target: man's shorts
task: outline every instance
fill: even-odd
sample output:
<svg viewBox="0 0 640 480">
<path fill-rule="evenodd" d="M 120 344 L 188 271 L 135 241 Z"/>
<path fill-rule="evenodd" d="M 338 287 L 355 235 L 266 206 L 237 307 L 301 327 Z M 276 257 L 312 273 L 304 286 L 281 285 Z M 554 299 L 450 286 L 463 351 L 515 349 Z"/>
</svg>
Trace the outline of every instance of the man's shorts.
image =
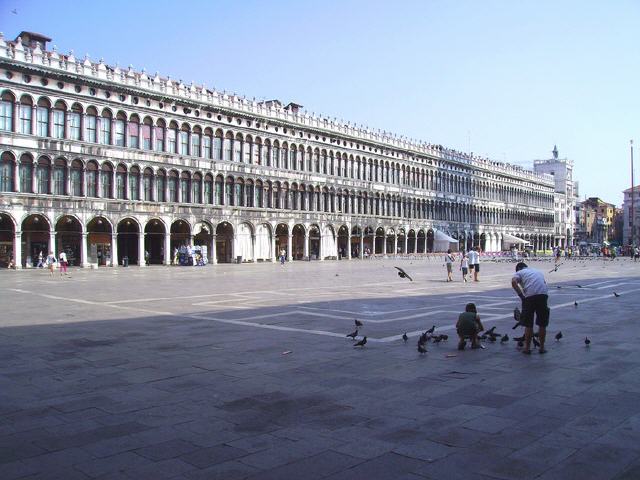
<svg viewBox="0 0 640 480">
<path fill-rule="evenodd" d="M 536 321 L 536 325 L 547 328 L 549 322 L 550 310 L 547 305 L 548 295 L 544 294 L 540 294 L 525 298 L 522 303 L 522 311 L 520 319 L 520 323 L 526 327 L 533 328 L 533 318 L 535 313 Z"/>
<path fill-rule="evenodd" d="M 473 267 L 475 271 L 475 272 L 479 272 L 480 270 L 480 264 L 474 264 Z"/>
<path fill-rule="evenodd" d="M 447 272 L 450 273 L 452 272 L 452 265 L 453 264 L 449 263 L 447 265 L 446 263 Z"/>
</svg>

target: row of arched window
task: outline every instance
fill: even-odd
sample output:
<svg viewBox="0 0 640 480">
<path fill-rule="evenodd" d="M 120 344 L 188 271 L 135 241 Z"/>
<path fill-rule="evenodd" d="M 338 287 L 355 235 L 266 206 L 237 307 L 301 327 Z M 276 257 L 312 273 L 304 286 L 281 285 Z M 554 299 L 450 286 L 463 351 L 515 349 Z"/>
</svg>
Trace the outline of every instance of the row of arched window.
<svg viewBox="0 0 640 480">
<path fill-rule="evenodd" d="M 207 127 L 163 119 L 153 120 L 148 116 L 141 117 L 137 114 L 128 114 L 123 111 L 112 112 L 109 108 L 84 107 L 74 102 L 69 109 L 66 102 L 58 100 L 53 103 L 44 96 L 35 101 L 28 95 L 22 95 L 18 101 L 12 91 L 6 90 L 0 97 L 0 130 L 51 138 L 73 140 L 217 160 L 269 166 L 294 171 L 318 173 L 352 179 L 408 186 L 415 188 L 476 197 L 485 199 L 553 208 L 553 193 L 534 190 L 525 186 L 515 187 L 440 170 L 408 166 L 398 162 L 352 155 L 343 152 L 309 147 L 289 142 Z"/>
<path fill-rule="evenodd" d="M 65 158 L 51 159 L 43 155 L 36 160 L 29 154 L 22 154 L 18 163 L 12 153 L 4 152 L 0 158 L 0 191 L 74 196 L 138 201 L 293 210 L 439 220 L 458 222 L 494 224 L 553 226 L 553 216 L 535 212 L 480 207 L 467 203 L 423 199 L 407 196 L 373 193 L 356 189 L 346 189 L 304 184 L 295 182 L 266 181 L 256 178 L 241 178 L 213 173 L 182 171 L 171 169 L 131 166 L 120 163 L 74 160 L 69 163 Z"/>
</svg>

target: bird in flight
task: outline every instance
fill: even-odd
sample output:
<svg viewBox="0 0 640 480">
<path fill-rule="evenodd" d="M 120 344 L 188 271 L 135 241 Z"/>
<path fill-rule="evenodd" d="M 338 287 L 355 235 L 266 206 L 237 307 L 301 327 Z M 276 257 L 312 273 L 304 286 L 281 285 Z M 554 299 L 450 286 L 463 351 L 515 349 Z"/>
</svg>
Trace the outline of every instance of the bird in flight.
<svg viewBox="0 0 640 480">
<path fill-rule="evenodd" d="M 355 331 L 351 333 L 346 335 L 346 337 L 349 337 L 355 340 L 355 339 L 358 335 L 358 329 L 355 330 Z"/>
<path fill-rule="evenodd" d="M 613 292 L 613 293 L 616 298 L 620 296 L 621 295 L 616 292 Z"/>
<path fill-rule="evenodd" d="M 367 338 L 365 335 L 364 338 L 360 341 L 355 344 L 354 343 L 354 347 L 363 347 L 367 342 Z"/>
<path fill-rule="evenodd" d="M 401 268 L 396 266 L 394 266 L 398 271 L 398 276 L 401 278 L 407 278 L 411 281 L 413 281 L 411 277 Z"/>
</svg>

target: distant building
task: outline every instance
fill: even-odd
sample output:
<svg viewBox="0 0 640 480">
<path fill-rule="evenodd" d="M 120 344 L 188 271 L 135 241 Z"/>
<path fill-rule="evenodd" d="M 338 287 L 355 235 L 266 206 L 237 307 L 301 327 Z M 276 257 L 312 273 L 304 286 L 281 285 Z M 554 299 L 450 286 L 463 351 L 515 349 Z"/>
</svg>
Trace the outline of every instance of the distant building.
<svg viewBox="0 0 640 480">
<path fill-rule="evenodd" d="M 610 242 L 614 240 L 614 223 L 616 208 L 614 204 L 608 203 L 597 197 L 590 197 L 582 202 L 578 202 L 576 206 L 577 217 L 576 222 L 575 238 L 577 243 L 585 242 L 602 244 L 604 242 Z"/>
<path fill-rule="evenodd" d="M 624 196 L 622 209 L 623 211 L 623 226 L 622 230 L 623 242 L 624 245 L 629 245 L 633 243 L 637 245 L 640 240 L 640 185 L 633 187 L 633 228 L 634 232 L 633 239 L 631 228 L 632 224 L 631 220 L 632 188 L 623 191 Z"/>
<path fill-rule="evenodd" d="M 576 225 L 575 222 L 575 211 L 578 195 L 578 185 L 573 179 L 573 160 L 559 159 L 557 146 L 554 146 L 553 154 L 553 158 L 541 160 L 534 160 L 534 172 L 538 174 L 548 174 L 553 175 L 555 183 L 554 208 L 554 214 L 555 218 L 554 227 L 554 246 L 566 247 L 575 244 L 574 235 Z"/>
</svg>

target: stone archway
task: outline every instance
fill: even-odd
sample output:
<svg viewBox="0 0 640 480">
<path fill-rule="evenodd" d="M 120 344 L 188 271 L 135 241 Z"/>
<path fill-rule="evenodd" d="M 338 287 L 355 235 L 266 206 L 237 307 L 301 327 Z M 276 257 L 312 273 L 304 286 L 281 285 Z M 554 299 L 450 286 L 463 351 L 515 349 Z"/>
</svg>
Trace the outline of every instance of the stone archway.
<svg viewBox="0 0 640 480">
<path fill-rule="evenodd" d="M 293 260 L 303 260 L 305 255 L 305 233 L 306 231 L 303 225 L 297 223 L 292 230 L 292 254 Z"/>
<path fill-rule="evenodd" d="M 288 235 L 289 230 L 288 225 L 280 223 L 276 227 L 276 250 L 275 254 L 279 257 L 284 249 L 285 257 L 289 258 L 288 241 L 289 236 Z"/>
<path fill-rule="evenodd" d="M 427 232 L 427 252 L 432 253 L 434 250 L 434 244 L 435 238 L 434 231 L 430 228 Z"/>
<path fill-rule="evenodd" d="M 180 256 L 181 252 L 183 255 L 183 264 L 186 253 L 186 247 L 190 245 L 192 240 L 191 233 L 191 226 L 184 220 L 180 219 L 172 222 L 170 229 L 170 250 L 172 257 L 173 265 L 179 264 Z"/>
<path fill-rule="evenodd" d="M 338 233 L 338 259 L 347 258 L 347 250 L 349 247 L 349 238 L 350 236 L 348 226 L 344 225 L 339 228 Z"/>
<path fill-rule="evenodd" d="M 417 253 L 425 253 L 426 247 L 426 238 L 424 230 L 419 230 L 417 236 Z"/>
<path fill-rule="evenodd" d="M 109 221 L 104 217 L 99 216 L 92 219 L 87 225 L 87 235 L 88 259 L 90 263 L 94 263 L 100 266 L 113 266 L 112 251 L 114 247 L 112 240 L 112 227 Z"/>
<path fill-rule="evenodd" d="M 320 230 L 318 225 L 314 224 L 309 227 L 308 244 L 309 260 L 316 260 L 320 259 L 322 254 L 321 249 L 321 239 Z"/>
<path fill-rule="evenodd" d="M 119 265 L 131 265 L 138 264 L 141 258 L 139 250 L 139 239 L 140 231 L 138 223 L 133 218 L 125 218 L 118 223 L 117 228 L 117 259 L 115 259 Z"/>
<path fill-rule="evenodd" d="M 148 264 L 164 264 L 165 253 L 164 250 L 166 230 L 163 222 L 157 219 L 153 219 L 148 221 L 145 227 L 145 251 L 149 254 L 147 260 Z"/>
<path fill-rule="evenodd" d="M 78 266 L 87 260 L 82 258 L 82 226 L 75 216 L 67 215 L 60 218 L 56 224 L 56 231 L 57 255 L 63 250 L 67 257 L 68 266 Z"/>
<path fill-rule="evenodd" d="M 376 229 L 375 238 L 375 245 L 374 253 L 377 254 L 384 254 L 386 253 L 384 241 L 384 227 L 380 227 Z"/>
<path fill-rule="evenodd" d="M 38 261 L 41 251 L 43 259 L 48 255 L 49 251 L 53 251 L 55 247 L 51 234 L 49 222 L 45 216 L 38 214 L 28 215 L 23 221 L 21 226 L 22 236 L 22 243 L 25 248 L 23 248 L 21 261 L 24 267 L 34 267 L 38 265 Z"/>
<path fill-rule="evenodd" d="M 212 259 L 213 235 L 213 227 L 207 222 L 203 221 L 198 223 L 194 227 L 194 245 L 199 247 L 198 253 L 203 257 L 205 263 L 210 263 Z"/>
<path fill-rule="evenodd" d="M 7 268 L 11 262 L 15 265 L 15 253 L 16 251 L 14 242 L 15 238 L 15 225 L 12 219 L 8 214 L 0 213 L 0 268 Z"/>
<path fill-rule="evenodd" d="M 233 260 L 233 244 L 234 230 L 232 225 L 227 222 L 222 222 L 216 226 L 216 259 L 218 263 L 231 263 Z"/>
</svg>

